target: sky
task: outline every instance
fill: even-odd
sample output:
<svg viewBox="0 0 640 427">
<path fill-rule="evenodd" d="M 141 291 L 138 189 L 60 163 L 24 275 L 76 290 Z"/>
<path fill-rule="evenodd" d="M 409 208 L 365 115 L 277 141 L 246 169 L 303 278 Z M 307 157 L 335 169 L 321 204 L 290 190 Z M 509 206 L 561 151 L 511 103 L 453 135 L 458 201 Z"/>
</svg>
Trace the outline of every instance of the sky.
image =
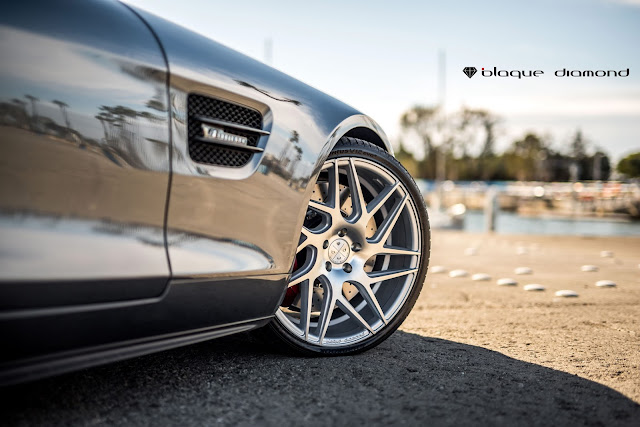
<svg viewBox="0 0 640 427">
<path fill-rule="evenodd" d="M 503 150 L 528 131 L 534 131 L 549 138 L 555 149 L 565 149 L 576 131 L 581 130 L 591 146 L 603 149 L 616 161 L 629 152 L 640 151 L 640 0 L 591 0 L 403 1 L 337 1 L 307 2 L 274 0 L 266 1 L 148 0 L 126 0 L 126 2 L 182 25 L 276 68 L 349 104 L 376 120 L 395 144 L 402 137 L 399 122 L 401 114 L 415 104 L 436 105 L 442 98 L 439 94 L 439 51 L 445 55 L 444 104 L 448 112 L 464 107 L 487 109 L 501 117 L 496 149 Z M 554 72 L 563 68 L 574 70 L 629 70 L 629 77 L 555 77 Z M 481 67 L 503 70 L 541 70 L 545 73 L 537 78 L 481 77 Z M 461 70 L 466 66 L 475 66 L 479 72 L 471 80 Z M 266 53 L 271 43 L 271 57 Z"/>
</svg>

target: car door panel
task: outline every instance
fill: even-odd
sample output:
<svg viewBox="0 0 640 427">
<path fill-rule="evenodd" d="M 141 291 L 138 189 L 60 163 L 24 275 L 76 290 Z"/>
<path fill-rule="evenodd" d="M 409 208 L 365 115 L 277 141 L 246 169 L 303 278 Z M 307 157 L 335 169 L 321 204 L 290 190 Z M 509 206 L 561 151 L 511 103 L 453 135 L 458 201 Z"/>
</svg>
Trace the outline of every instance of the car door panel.
<svg viewBox="0 0 640 427">
<path fill-rule="evenodd" d="M 170 135 L 166 88 L 167 70 L 161 48 L 144 22 L 125 5 L 115 2 L 32 1 L 6 4 L 0 17 L 0 49 L 3 59 L 0 69 L 0 300 L 8 303 L 1 308 L 25 308 L 34 294 L 32 306 L 78 304 L 157 296 L 165 289 L 170 272 L 166 255 L 164 232 L 165 211 L 170 169 Z"/>
</svg>

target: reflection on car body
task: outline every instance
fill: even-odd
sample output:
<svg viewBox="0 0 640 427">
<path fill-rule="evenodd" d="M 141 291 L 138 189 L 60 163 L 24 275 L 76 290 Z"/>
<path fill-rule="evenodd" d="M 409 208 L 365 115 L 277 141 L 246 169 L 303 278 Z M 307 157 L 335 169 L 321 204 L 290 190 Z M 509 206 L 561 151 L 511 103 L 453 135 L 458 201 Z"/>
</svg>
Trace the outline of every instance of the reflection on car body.
<svg viewBox="0 0 640 427">
<path fill-rule="evenodd" d="M 115 1 L 81 1 L 70 8 L 61 0 L 45 2 L 23 2 L 6 5 L 0 19 L 0 157 L 0 333 L 7 346 L 0 357 L 0 383 L 18 382 L 259 327 L 273 321 L 288 289 L 303 224 L 316 182 L 333 148 L 344 137 L 357 137 L 388 153 L 393 153 L 385 134 L 372 119 L 321 92 L 226 47 L 158 17 Z"/>
</svg>

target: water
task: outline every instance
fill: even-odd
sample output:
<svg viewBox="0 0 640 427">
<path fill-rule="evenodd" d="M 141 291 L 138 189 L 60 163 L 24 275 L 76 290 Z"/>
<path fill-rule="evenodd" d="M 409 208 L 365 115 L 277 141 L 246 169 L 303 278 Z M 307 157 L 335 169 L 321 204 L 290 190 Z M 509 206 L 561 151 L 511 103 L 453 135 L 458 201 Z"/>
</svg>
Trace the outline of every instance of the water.
<svg viewBox="0 0 640 427">
<path fill-rule="evenodd" d="M 526 217 L 520 216 L 515 213 L 499 211 L 496 218 L 496 232 L 507 234 L 540 234 L 563 235 L 606 236 L 635 236 L 640 237 L 640 222 L 624 222 L 593 219 L 577 219 Z M 481 232 L 485 231 L 484 215 L 483 211 L 466 211 L 464 230 L 471 232 Z"/>
<path fill-rule="evenodd" d="M 463 189 L 482 189 L 483 191 L 489 188 L 493 188 L 499 191 L 503 191 L 507 189 L 509 185 L 513 184 L 513 181 L 454 181 L 456 182 L 446 181 L 449 185 L 454 184 L 456 188 Z M 437 182 L 433 180 L 419 179 L 415 179 L 416 183 L 423 194 L 427 194 L 429 192 L 435 191 Z"/>
</svg>

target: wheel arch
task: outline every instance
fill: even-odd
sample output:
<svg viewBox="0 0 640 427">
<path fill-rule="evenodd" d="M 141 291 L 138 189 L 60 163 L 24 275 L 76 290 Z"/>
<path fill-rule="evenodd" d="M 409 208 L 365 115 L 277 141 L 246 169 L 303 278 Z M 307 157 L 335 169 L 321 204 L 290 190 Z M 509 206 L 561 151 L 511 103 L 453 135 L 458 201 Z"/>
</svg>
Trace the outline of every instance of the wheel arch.
<svg viewBox="0 0 640 427">
<path fill-rule="evenodd" d="M 331 151 L 342 137 L 352 137 L 366 141 L 378 146 L 393 156 L 394 155 L 393 148 L 385 133 L 379 125 L 372 119 L 365 115 L 360 114 L 351 116 L 346 119 L 335 128 L 331 135 L 329 146 L 329 151 Z"/>
<path fill-rule="evenodd" d="M 373 130 L 369 128 L 365 127 L 355 127 L 343 135 L 343 137 L 351 137 L 363 140 L 372 143 L 386 151 L 389 152 L 390 150 L 385 143 L 385 141 Z"/>
</svg>

